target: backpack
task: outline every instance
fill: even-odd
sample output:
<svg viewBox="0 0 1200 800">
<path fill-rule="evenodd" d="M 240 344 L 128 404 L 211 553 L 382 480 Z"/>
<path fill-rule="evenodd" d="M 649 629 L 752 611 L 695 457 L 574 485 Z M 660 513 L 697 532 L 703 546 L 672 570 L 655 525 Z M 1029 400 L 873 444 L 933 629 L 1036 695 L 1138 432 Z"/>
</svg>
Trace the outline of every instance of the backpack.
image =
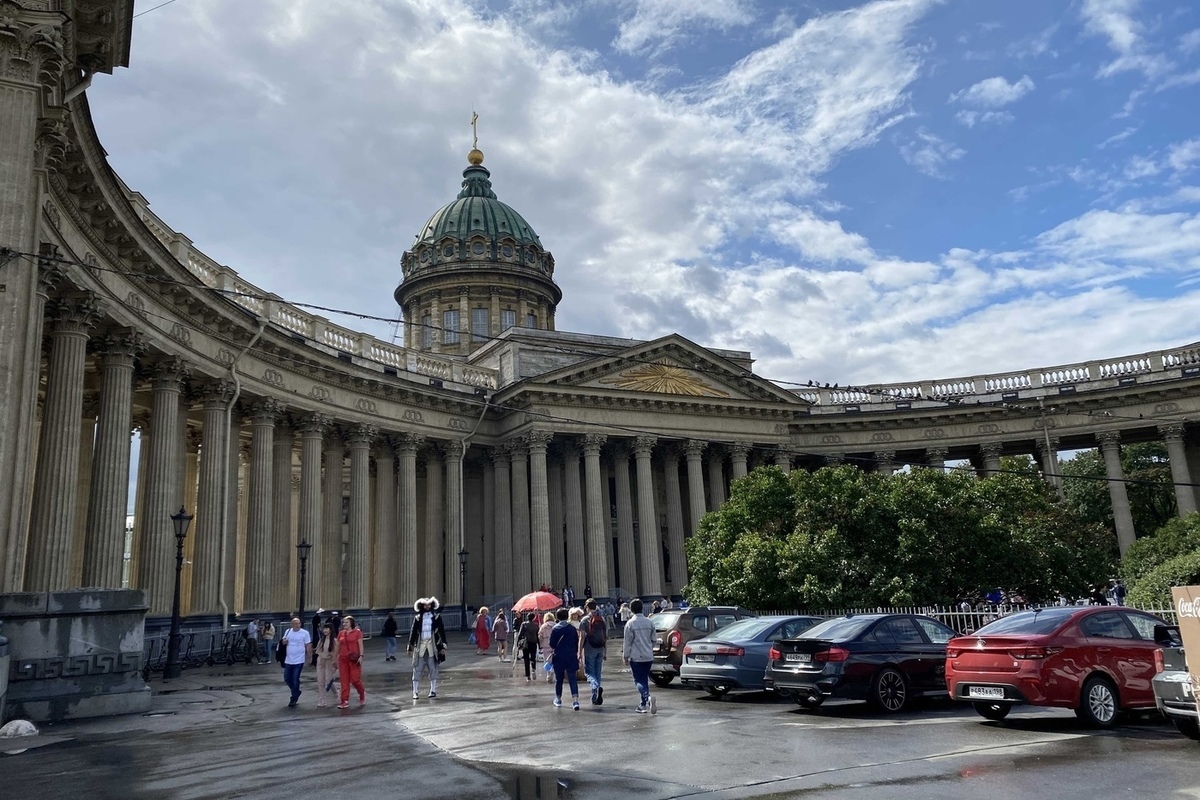
<svg viewBox="0 0 1200 800">
<path fill-rule="evenodd" d="M 587 631 L 586 642 L 588 646 L 596 649 L 605 648 L 607 640 L 606 626 L 603 618 L 598 615 L 592 615 L 589 620 Z"/>
</svg>

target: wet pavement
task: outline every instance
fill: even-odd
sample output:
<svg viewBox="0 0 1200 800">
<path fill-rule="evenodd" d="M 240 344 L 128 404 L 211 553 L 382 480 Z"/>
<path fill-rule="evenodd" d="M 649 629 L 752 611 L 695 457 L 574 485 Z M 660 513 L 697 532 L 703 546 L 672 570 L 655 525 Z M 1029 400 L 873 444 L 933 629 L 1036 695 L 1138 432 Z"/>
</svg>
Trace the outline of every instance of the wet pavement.
<svg viewBox="0 0 1200 800">
<path fill-rule="evenodd" d="M 591 706 L 585 693 L 582 711 L 552 708 L 552 688 L 491 657 L 476 657 L 472 646 L 453 646 L 436 699 L 413 700 L 406 661 L 384 663 L 377 640 L 368 643 L 365 676 L 369 702 L 344 711 L 316 707 L 314 670 L 306 668 L 300 708 L 289 710 L 280 670 L 276 665 L 194 668 L 172 683 L 152 682 L 156 697 L 151 714 L 43 726 L 41 736 L 0 746 L 26 752 L 0 755 L 0 798 L 185 798 L 286 797 L 423 798 L 714 798 L 995 798 L 1200 797 L 1200 748 L 1154 715 L 1141 715 L 1112 731 L 1085 730 L 1070 712 L 1020 709 L 1002 723 L 985 722 L 966 707 L 930 700 L 901 715 L 882 716 L 857 703 L 829 702 L 814 714 L 760 692 L 716 699 L 676 686 L 657 690 L 659 714 L 636 715 L 637 696 L 628 673 L 609 660 L 604 706 Z"/>
</svg>

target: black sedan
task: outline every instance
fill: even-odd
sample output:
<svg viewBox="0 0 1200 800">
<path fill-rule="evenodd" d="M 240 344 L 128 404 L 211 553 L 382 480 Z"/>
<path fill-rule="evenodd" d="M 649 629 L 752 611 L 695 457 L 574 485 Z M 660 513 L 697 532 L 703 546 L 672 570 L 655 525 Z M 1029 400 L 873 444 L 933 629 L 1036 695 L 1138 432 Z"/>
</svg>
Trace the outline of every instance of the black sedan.
<svg viewBox="0 0 1200 800">
<path fill-rule="evenodd" d="M 802 707 L 814 709 L 830 697 L 865 700 L 883 711 L 897 712 L 903 709 L 915 695 L 946 695 L 945 674 L 946 645 L 956 633 L 936 619 L 918 614 L 868 614 L 835 618 L 816 625 L 797 637 L 777 642 L 771 650 L 764 678 L 764 686 L 792 699 Z"/>
</svg>

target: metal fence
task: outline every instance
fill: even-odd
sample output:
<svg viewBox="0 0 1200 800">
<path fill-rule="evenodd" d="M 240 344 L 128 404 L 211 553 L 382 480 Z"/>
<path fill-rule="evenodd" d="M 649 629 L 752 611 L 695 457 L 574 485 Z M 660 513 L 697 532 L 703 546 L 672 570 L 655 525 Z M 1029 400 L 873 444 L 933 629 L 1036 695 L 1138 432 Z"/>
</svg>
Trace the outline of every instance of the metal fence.
<svg viewBox="0 0 1200 800">
<path fill-rule="evenodd" d="M 911 606 L 907 607 L 889 606 L 812 610 L 775 610 L 758 612 L 764 615 L 809 615 L 827 617 L 836 617 L 862 614 L 901 613 L 921 614 L 935 618 L 959 633 L 968 634 L 993 621 L 1016 612 L 1056 606 L 1031 605 L 1000 605 L 983 608 L 962 609 L 956 606 Z M 1157 616 L 1173 624 L 1177 621 L 1174 609 L 1138 609 Z"/>
</svg>

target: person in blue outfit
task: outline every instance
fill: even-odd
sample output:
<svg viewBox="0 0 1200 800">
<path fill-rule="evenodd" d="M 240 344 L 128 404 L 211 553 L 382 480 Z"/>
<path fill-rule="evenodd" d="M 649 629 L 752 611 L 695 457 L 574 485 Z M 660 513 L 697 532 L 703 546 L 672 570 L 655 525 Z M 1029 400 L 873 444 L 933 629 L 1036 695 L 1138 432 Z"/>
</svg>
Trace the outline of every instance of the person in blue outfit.
<svg viewBox="0 0 1200 800">
<path fill-rule="evenodd" d="M 562 707 L 562 692 L 564 675 L 568 680 L 572 698 L 572 709 L 580 710 L 576 672 L 579 667 L 578 653 L 579 649 L 579 632 L 568 620 L 569 611 L 565 608 L 560 608 L 556 615 L 557 622 L 550 633 L 549 644 L 552 651 L 552 661 L 555 677 L 555 692 L 554 707 Z"/>
</svg>

